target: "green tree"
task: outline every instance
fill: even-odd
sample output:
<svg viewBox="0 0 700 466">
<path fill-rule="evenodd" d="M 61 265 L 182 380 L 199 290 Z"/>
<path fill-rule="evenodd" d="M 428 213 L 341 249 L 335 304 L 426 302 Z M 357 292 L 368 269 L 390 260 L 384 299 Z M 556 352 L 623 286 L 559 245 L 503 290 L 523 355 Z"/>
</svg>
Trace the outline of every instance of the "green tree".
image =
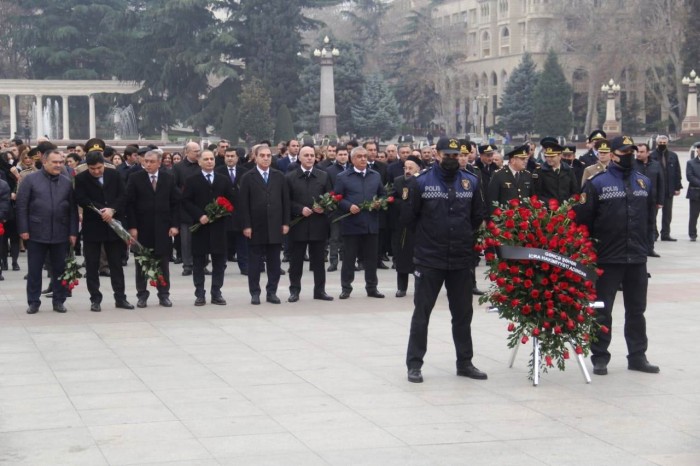
<svg viewBox="0 0 700 466">
<path fill-rule="evenodd" d="M 237 40 L 229 51 L 232 55 L 242 59 L 245 63 L 247 72 L 259 78 L 270 93 L 273 108 L 278 108 L 283 104 L 292 107 L 302 88 L 299 77 L 304 62 L 299 55 L 304 49 L 301 33 L 320 27 L 320 23 L 304 16 L 304 10 L 324 7 L 341 3 L 342 0 L 277 0 L 255 1 L 225 0 L 224 3 L 230 14 L 226 24 L 233 32 Z"/>
<path fill-rule="evenodd" d="M 520 63 L 513 71 L 505 86 L 500 105 L 495 114 L 500 117 L 500 125 L 512 135 L 532 133 L 534 116 L 533 97 L 534 90 L 539 77 L 534 61 L 529 53 L 525 53 Z"/>
<path fill-rule="evenodd" d="M 245 137 L 246 141 L 259 141 L 265 139 L 271 139 L 273 127 L 273 122 L 270 116 L 271 99 L 261 80 L 256 77 L 253 77 L 243 84 L 240 97 L 239 118 L 241 132 Z"/>
<path fill-rule="evenodd" d="M 382 30 L 383 24 L 390 7 L 390 3 L 383 0 L 353 0 L 348 3 L 348 7 L 340 12 L 346 21 L 352 24 L 353 38 L 355 43 L 361 48 L 363 53 L 366 54 L 369 69 L 373 70 L 384 69 L 381 59 L 382 53 L 376 53 L 382 49 Z"/>
<path fill-rule="evenodd" d="M 287 106 L 283 104 L 278 110 L 275 126 L 275 142 L 286 141 L 292 139 L 295 135 L 291 114 Z"/>
<path fill-rule="evenodd" d="M 22 55 L 27 65 L 27 76 L 36 79 L 110 79 L 124 63 L 127 49 L 123 46 L 130 32 L 129 24 L 125 20 L 125 12 L 128 6 L 127 0 L 7 0 L 8 7 L 13 4 L 18 8 L 11 9 L 8 21 L 3 21 L 3 26 L 12 25 L 12 44 L 15 50 Z"/>
<path fill-rule="evenodd" d="M 217 77 L 222 78 L 234 76 L 237 70 L 222 58 L 224 50 L 232 48 L 234 40 L 213 14 L 210 0 L 151 0 L 147 2 L 132 0 L 132 6 L 128 13 L 128 22 L 135 25 L 134 40 L 127 45 L 130 51 L 128 63 L 120 77 L 144 82 L 144 89 L 136 95 L 137 113 L 141 118 L 140 127 L 143 132 L 157 132 L 177 122 L 193 125 L 200 135 L 205 135 L 207 126 L 213 120 L 220 121 L 226 104 L 208 108 L 211 96 L 210 80 Z"/>
<path fill-rule="evenodd" d="M 335 46 L 340 50 L 340 55 L 335 59 L 334 70 L 334 83 L 338 133 L 342 134 L 354 132 L 351 110 L 352 105 L 358 102 L 361 97 L 365 78 L 361 71 L 364 65 L 362 48 L 356 44 L 342 41 L 334 41 Z M 308 131 L 314 134 L 318 129 L 319 121 L 320 65 L 316 60 L 307 59 L 300 78 L 302 83 L 302 90 L 296 102 L 295 120 L 297 131 Z"/>
<path fill-rule="evenodd" d="M 572 128 L 573 118 L 570 108 L 572 93 L 571 87 L 567 81 L 554 50 L 550 50 L 544 64 L 542 72 L 532 93 L 533 99 L 534 120 L 533 125 L 534 131 L 542 136 L 568 136 Z"/>
<path fill-rule="evenodd" d="M 231 145 L 237 145 L 240 136 L 238 111 L 233 103 L 229 102 L 226 106 L 223 116 L 221 126 L 219 132 L 221 137 L 230 140 Z"/>
<path fill-rule="evenodd" d="M 385 140 L 392 138 L 397 132 L 400 127 L 401 121 L 398 104 L 392 92 L 381 75 L 375 74 L 368 77 L 364 86 L 362 98 L 351 109 L 355 129 L 358 135 L 369 137 L 378 137 Z"/>
</svg>

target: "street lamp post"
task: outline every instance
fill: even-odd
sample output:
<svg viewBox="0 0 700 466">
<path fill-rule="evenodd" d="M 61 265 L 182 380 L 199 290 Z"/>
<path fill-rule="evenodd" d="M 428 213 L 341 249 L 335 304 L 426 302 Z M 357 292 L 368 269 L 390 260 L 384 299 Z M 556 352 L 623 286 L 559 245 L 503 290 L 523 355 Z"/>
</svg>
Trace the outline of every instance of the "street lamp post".
<svg viewBox="0 0 700 466">
<path fill-rule="evenodd" d="M 682 79 L 682 83 L 688 87 L 688 93 L 686 111 L 686 115 L 682 122 L 681 132 L 682 134 L 691 135 L 700 131 L 700 120 L 698 116 L 697 85 L 700 84 L 700 78 L 694 70 L 692 70 L 689 76 L 687 76 Z"/>
<path fill-rule="evenodd" d="M 320 101 L 319 124 L 319 132 L 322 136 L 328 136 L 337 135 L 334 88 L 334 78 L 333 69 L 334 61 L 340 54 L 339 50 L 330 44 L 330 40 L 327 35 L 323 41 L 324 45 L 320 51 L 317 47 L 312 54 L 319 60 L 321 69 L 320 74 Z"/>
<path fill-rule="evenodd" d="M 603 129 L 607 134 L 608 136 L 621 134 L 621 124 L 617 121 L 615 108 L 616 104 L 616 98 L 621 89 L 619 84 L 615 83 L 613 79 L 610 79 L 609 82 L 601 86 L 601 91 L 606 94 L 606 117 L 603 125 Z"/>
<path fill-rule="evenodd" d="M 488 96 L 484 94 L 479 94 L 476 98 L 479 103 L 479 122 L 480 128 L 479 126 L 479 131 L 482 137 L 482 141 L 486 141 L 485 129 L 486 111 L 486 104 L 488 100 Z"/>
</svg>

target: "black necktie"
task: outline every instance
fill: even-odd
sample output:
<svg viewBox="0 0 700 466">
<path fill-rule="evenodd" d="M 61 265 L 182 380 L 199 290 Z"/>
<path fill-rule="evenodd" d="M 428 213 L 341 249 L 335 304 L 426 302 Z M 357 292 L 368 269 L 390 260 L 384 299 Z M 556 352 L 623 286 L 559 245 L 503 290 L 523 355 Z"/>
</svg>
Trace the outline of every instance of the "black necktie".
<svg viewBox="0 0 700 466">
<path fill-rule="evenodd" d="M 515 179 L 515 180 L 516 186 L 519 180 L 520 173 L 518 172 L 516 172 L 514 177 Z"/>
<path fill-rule="evenodd" d="M 310 177 L 311 172 L 310 171 L 306 171 L 304 172 L 305 174 L 305 178 L 307 179 L 311 178 Z"/>
<path fill-rule="evenodd" d="M 232 182 L 235 182 L 235 173 L 233 168 L 231 168 L 229 169 L 230 177 Z"/>
<path fill-rule="evenodd" d="M 155 175 L 151 175 L 151 182 L 153 190 L 155 191 L 157 186 L 157 182 L 156 177 Z"/>
<path fill-rule="evenodd" d="M 210 185 L 211 183 L 212 185 L 212 176 L 211 174 L 207 174 L 206 177 Z"/>
</svg>

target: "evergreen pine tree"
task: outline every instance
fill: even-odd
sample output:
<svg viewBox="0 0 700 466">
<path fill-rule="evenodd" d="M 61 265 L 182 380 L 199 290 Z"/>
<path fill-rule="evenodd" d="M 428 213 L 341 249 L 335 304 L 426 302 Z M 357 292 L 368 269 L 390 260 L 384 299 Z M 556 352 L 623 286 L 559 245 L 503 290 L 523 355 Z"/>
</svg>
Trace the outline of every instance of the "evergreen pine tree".
<svg viewBox="0 0 700 466">
<path fill-rule="evenodd" d="M 378 137 L 385 140 L 395 136 L 400 126 L 400 116 L 398 104 L 391 91 L 380 74 L 370 75 L 365 84 L 362 97 L 358 103 L 351 108 L 355 128 L 358 135 L 368 137 Z"/>
<path fill-rule="evenodd" d="M 284 104 L 278 109 L 275 127 L 275 141 L 278 142 L 291 140 L 295 136 L 291 113 L 286 105 Z"/>
<path fill-rule="evenodd" d="M 542 72 L 533 91 L 534 131 L 541 136 L 568 136 L 572 128 L 573 116 L 570 109 L 572 94 L 572 89 L 566 79 L 554 50 L 550 50 L 545 62 Z"/>
<path fill-rule="evenodd" d="M 220 132 L 221 137 L 230 141 L 233 146 L 237 145 L 240 136 L 239 125 L 239 118 L 237 110 L 233 103 L 229 102 L 226 105 L 222 121 Z"/>
<path fill-rule="evenodd" d="M 272 138 L 273 122 L 270 116 L 271 98 L 260 79 L 253 77 L 243 84 L 240 97 L 239 116 L 239 123 L 241 130 L 247 141 L 252 138 L 253 142 Z"/>
<path fill-rule="evenodd" d="M 534 61 L 529 53 L 525 53 L 520 63 L 513 71 L 506 84 L 501 100 L 500 106 L 496 111 L 496 116 L 500 117 L 500 125 L 512 135 L 531 133 L 533 129 L 534 112 L 533 103 L 533 93 L 538 80 L 538 74 Z"/>
</svg>

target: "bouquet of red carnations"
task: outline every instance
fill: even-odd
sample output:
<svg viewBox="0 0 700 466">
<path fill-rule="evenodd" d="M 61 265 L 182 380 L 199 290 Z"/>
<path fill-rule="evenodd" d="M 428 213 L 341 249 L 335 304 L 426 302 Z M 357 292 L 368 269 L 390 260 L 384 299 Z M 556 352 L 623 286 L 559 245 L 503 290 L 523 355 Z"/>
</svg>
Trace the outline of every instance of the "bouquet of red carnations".
<svg viewBox="0 0 700 466">
<path fill-rule="evenodd" d="M 577 354 L 587 355 L 598 325 L 595 320 L 595 311 L 590 304 L 596 297 L 595 282 L 600 271 L 594 266 L 597 259 L 586 225 L 576 225 L 573 206 L 581 201 L 578 195 L 560 205 L 554 200 L 546 206 L 534 196 L 521 202 L 512 199 L 507 207 L 494 209 L 492 218 L 480 232 L 480 237 L 475 250 L 484 251 L 488 269 L 486 273 L 493 284 L 490 290 L 480 298 L 480 303 L 488 302 L 497 309 L 501 317 L 510 321 L 508 343 L 510 348 L 527 343 L 530 337 L 537 337 L 545 363 L 543 370 L 555 365 L 561 370 L 565 370 L 565 361 L 570 357 L 566 344 L 572 344 Z M 531 363 L 530 374 L 532 379 L 533 368 Z M 607 328 L 601 327 L 602 332 L 607 332 Z"/>
<path fill-rule="evenodd" d="M 343 196 L 334 192 L 335 191 L 331 191 L 323 194 L 317 199 L 313 200 L 312 209 L 316 209 L 320 208 L 324 210 L 325 213 L 335 211 L 338 207 L 339 202 L 343 199 Z M 302 216 L 299 216 L 290 221 L 290 227 L 294 226 L 306 217 Z"/>
<path fill-rule="evenodd" d="M 76 258 L 73 245 L 71 246 L 66 261 L 66 265 L 63 274 L 59 278 L 61 285 L 71 291 L 77 286 L 79 285 L 79 279 L 83 277 L 83 276 L 80 270 L 82 266 L 78 264 Z"/>
<path fill-rule="evenodd" d="M 375 195 L 371 200 L 365 201 L 359 204 L 360 211 L 364 210 L 367 211 L 372 211 L 387 210 L 390 204 L 394 203 L 394 196 L 384 196 L 380 197 Z M 333 223 L 337 222 L 353 214 L 349 212 L 333 220 L 332 224 Z"/>
<path fill-rule="evenodd" d="M 230 215 L 234 211 L 234 207 L 228 199 L 222 196 L 219 196 L 212 202 L 205 206 L 205 213 L 209 219 L 208 223 L 212 223 L 221 218 Z M 189 227 L 191 232 L 196 232 L 203 224 L 198 223 Z"/>
</svg>

